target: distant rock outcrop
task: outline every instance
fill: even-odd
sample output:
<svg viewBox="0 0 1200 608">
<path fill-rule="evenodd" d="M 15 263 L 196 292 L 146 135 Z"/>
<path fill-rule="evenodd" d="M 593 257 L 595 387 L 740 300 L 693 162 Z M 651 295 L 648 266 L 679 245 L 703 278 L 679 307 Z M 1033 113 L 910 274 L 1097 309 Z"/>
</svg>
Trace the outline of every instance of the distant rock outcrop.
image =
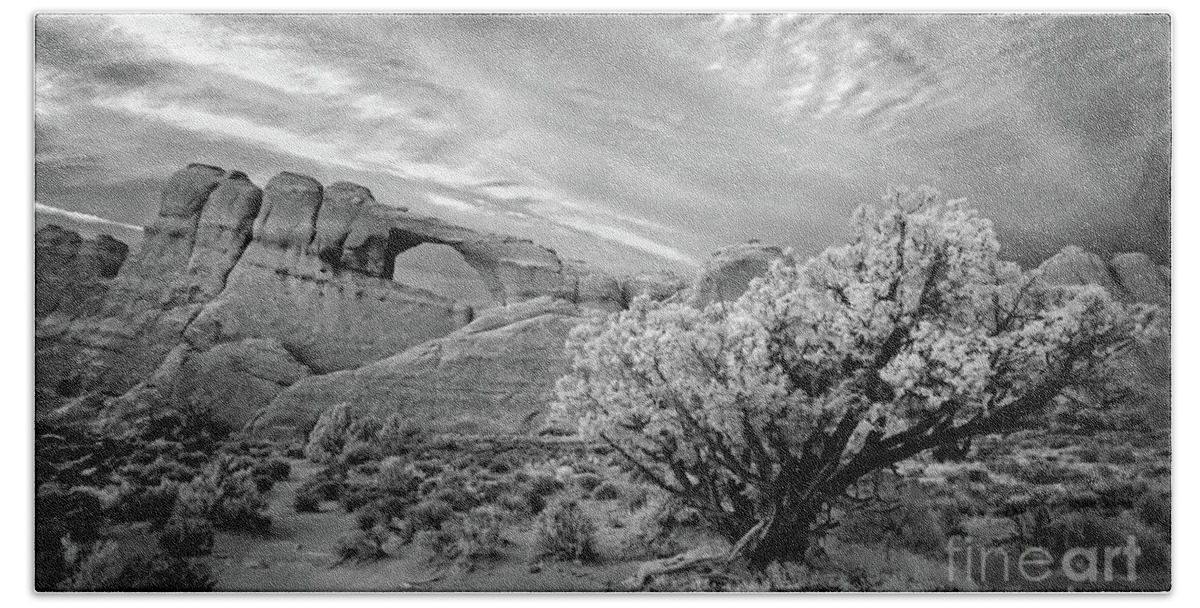
<svg viewBox="0 0 1200 608">
<path fill-rule="evenodd" d="M 692 284 L 692 303 L 702 306 L 715 301 L 728 301 L 737 299 L 744 293 L 753 279 L 765 274 L 772 261 L 783 257 L 784 253 L 780 247 L 753 242 L 725 247 L 715 252 Z"/>
<path fill-rule="evenodd" d="M 94 239 L 84 239 L 78 234 L 55 225 L 47 225 L 35 233 L 35 319 L 41 320 L 51 315 L 67 320 L 98 313 L 104 301 L 109 285 L 123 263 L 129 248 L 123 243 L 107 235 L 101 235 Z"/>
<path fill-rule="evenodd" d="M 1097 255 L 1075 246 L 1069 246 L 1038 266 L 1043 278 L 1052 284 L 1075 285 L 1094 284 L 1103 287 L 1119 299 L 1130 302 L 1139 302 L 1170 306 L 1170 272 L 1166 267 L 1156 266 L 1146 253 L 1120 253 L 1107 263 Z"/>
</svg>

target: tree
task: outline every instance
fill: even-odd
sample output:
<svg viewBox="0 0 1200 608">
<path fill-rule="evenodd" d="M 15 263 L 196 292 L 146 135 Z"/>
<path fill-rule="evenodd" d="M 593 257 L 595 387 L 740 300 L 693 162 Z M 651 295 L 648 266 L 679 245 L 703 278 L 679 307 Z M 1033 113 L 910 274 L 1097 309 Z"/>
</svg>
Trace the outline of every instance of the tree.
<svg viewBox="0 0 1200 608">
<path fill-rule="evenodd" d="M 556 414 L 578 424 L 584 434 L 607 443 L 647 479 L 700 512 L 706 523 L 734 543 L 728 559 L 744 556 L 757 563 L 800 558 L 812 541 L 832 526 L 831 506 L 850 499 L 863 477 L 931 449 L 961 447 L 973 437 L 1022 429 L 1055 407 L 1079 407 L 1077 395 L 1113 385 L 1114 371 L 1134 343 L 1152 333 L 1154 308 L 1117 302 L 1100 287 L 1055 287 L 1001 257 L 992 225 L 956 201 L 941 204 L 931 192 L 896 192 L 855 212 L 851 242 L 805 261 L 779 260 L 736 301 L 697 308 L 682 301 L 635 300 L 628 310 L 577 327 L 568 341 L 569 371 L 557 384 Z"/>
</svg>

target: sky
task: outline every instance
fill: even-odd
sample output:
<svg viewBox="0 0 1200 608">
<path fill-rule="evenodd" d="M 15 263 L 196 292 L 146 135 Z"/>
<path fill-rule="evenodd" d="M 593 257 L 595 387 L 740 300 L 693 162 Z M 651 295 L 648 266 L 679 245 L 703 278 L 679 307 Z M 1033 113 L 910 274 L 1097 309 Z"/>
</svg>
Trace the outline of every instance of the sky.
<svg viewBox="0 0 1200 608">
<path fill-rule="evenodd" d="M 377 200 L 480 230 L 529 237 L 571 259 L 581 259 L 619 271 L 695 268 L 719 247 L 753 240 L 790 246 L 806 256 L 844 241 L 851 211 L 878 198 L 891 186 L 934 186 L 948 198 L 965 197 L 996 225 L 1008 257 L 1031 265 L 1071 243 L 1105 254 L 1138 250 L 1170 263 L 1171 21 L 1156 15 L 406 15 L 40 15 L 35 32 L 35 192 L 38 215 L 125 229 L 151 221 L 164 179 L 190 161 L 245 171 L 260 186 L 281 170 L 305 173 L 327 183 L 346 179 L 371 188 Z"/>
</svg>

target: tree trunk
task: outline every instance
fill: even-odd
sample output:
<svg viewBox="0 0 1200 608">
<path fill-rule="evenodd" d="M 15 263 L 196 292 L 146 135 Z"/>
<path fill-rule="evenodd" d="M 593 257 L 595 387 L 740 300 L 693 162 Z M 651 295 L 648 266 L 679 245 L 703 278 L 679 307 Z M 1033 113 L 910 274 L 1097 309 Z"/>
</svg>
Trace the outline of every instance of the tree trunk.
<svg viewBox="0 0 1200 608">
<path fill-rule="evenodd" d="M 749 543 L 745 549 L 744 555 L 755 567 L 762 567 L 776 561 L 802 561 L 813 540 L 814 531 L 813 526 L 816 516 L 817 509 L 807 506 L 780 514 L 768 521 L 757 542 Z"/>
</svg>

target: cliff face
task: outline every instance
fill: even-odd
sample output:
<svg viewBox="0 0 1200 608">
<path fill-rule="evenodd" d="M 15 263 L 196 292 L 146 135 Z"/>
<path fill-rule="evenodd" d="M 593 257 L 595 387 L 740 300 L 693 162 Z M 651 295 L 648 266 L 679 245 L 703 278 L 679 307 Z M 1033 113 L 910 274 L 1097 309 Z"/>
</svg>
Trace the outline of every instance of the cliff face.
<svg viewBox="0 0 1200 608">
<path fill-rule="evenodd" d="M 494 308 L 502 310 L 536 298 L 535 317 L 574 317 L 582 307 L 610 311 L 622 308 L 627 300 L 624 282 L 576 263 L 564 263 L 553 250 L 516 238 L 480 233 L 376 202 L 368 189 L 345 181 L 325 187 L 310 177 L 284 172 L 259 189 L 245 174 L 204 165 L 191 165 L 172 176 L 164 188 L 158 216 L 146 230 L 141 250 L 124 264 L 126 248 L 112 238 L 87 241 L 55 226 L 39 231 L 37 241 L 37 380 L 39 413 L 72 413 L 100 409 L 99 417 L 127 424 L 158 408 L 196 402 L 238 427 L 287 387 L 305 377 L 357 369 L 449 335 Z M 405 282 L 429 285 L 430 268 L 405 267 L 405 252 L 430 244 L 465 268 L 457 272 L 479 285 L 433 284 L 437 292 Z M 498 346 L 479 356 L 499 368 L 524 345 Z M 674 282 L 642 277 L 630 289 L 670 295 Z M 230 395 L 204 385 L 199 376 L 246 388 L 230 407 Z M 536 346 L 538 352 L 560 350 L 565 328 Z"/>
</svg>

